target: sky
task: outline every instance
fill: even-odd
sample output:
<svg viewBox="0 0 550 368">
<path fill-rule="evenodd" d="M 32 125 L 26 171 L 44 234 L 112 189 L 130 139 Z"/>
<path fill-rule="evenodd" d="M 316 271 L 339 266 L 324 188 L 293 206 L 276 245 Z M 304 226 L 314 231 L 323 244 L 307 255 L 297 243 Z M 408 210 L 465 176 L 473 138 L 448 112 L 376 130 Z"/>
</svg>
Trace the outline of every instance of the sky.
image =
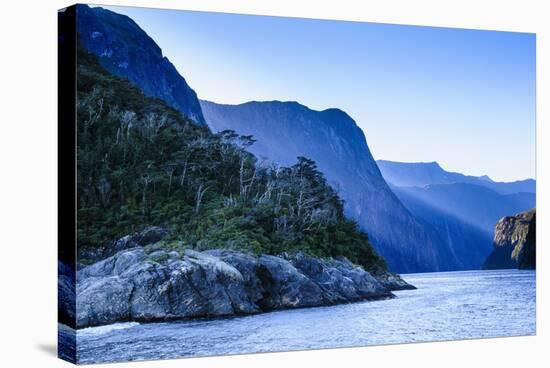
<svg viewBox="0 0 550 368">
<path fill-rule="evenodd" d="M 444 169 L 471 175 L 488 175 L 495 181 L 511 181 L 535 177 L 535 34 L 351 22 L 123 7 L 105 7 L 115 12 L 128 15 L 156 42 L 201 99 L 230 104 L 267 100 L 296 101 L 316 110 L 339 108 L 347 112 L 363 130 L 372 153 L 376 159 L 410 162 L 438 162 Z"/>
</svg>

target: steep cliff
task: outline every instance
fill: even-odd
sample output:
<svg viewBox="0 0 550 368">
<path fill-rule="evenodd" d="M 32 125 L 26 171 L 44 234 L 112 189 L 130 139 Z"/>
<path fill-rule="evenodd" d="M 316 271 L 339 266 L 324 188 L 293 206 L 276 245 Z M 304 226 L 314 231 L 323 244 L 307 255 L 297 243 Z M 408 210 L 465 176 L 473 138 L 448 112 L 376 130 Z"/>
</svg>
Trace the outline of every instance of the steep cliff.
<svg viewBox="0 0 550 368">
<path fill-rule="evenodd" d="M 174 66 L 163 54 L 159 46 L 129 17 L 98 7 L 89 7 L 85 5 L 78 5 L 77 16 L 77 24 L 80 42 L 89 52 L 96 55 L 103 67 L 116 76 L 126 78 L 148 95 L 159 98 L 197 123 L 204 124 L 204 119 L 196 93 L 187 83 Z"/>
<path fill-rule="evenodd" d="M 393 191 L 401 201 L 417 218 L 421 219 L 436 229 L 440 235 L 448 244 L 453 254 L 460 263 L 457 268 L 462 270 L 475 269 L 479 269 L 492 250 L 491 242 L 492 234 L 479 228 L 477 225 L 473 225 L 469 222 L 462 219 L 451 213 L 452 208 L 443 209 L 435 203 L 431 203 L 415 193 L 416 190 L 422 190 L 422 188 L 407 188 L 391 186 Z"/>
<path fill-rule="evenodd" d="M 485 269 L 515 268 L 526 269 L 532 269 L 536 268 L 536 210 L 534 209 L 512 216 L 506 216 L 499 220 L 495 227 L 494 240 L 494 250 L 487 259 L 484 265 Z"/>
<path fill-rule="evenodd" d="M 385 182 L 369 149 L 363 132 L 349 115 L 338 109 L 316 111 L 296 102 L 250 102 L 239 105 L 223 105 L 205 101 L 200 101 L 207 123 L 213 131 L 234 130 L 240 134 L 253 135 L 257 142 L 249 149 L 258 156 L 281 165 L 288 165 L 295 162 L 297 156 L 305 156 L 314 160 L 332 185 L 337 188 L 345 203 L 346 213 L 355 219 L 368 234 L 374 246 L 386 260 L 391 270 L 398 272 L 440 271 L 460 268 L 458 260 L 454 257 L 448 245 L 430 225 L 418 220 L 404 207 Z"/>
</svg>

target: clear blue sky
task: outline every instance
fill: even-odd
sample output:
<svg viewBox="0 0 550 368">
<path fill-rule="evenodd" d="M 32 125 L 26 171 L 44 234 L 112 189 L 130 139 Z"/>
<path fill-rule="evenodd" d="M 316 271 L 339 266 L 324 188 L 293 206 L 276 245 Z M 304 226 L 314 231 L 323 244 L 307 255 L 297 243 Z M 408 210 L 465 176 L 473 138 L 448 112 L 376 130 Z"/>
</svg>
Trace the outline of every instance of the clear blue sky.
<svg viewBox="0 0 550 368">
<path fill-rule="evenodd" d="M 317 110 L 336 107 L 346 111 L 364 131 L 374 158 L 410 162 L 438 161 L 443 168 L 472 175 L 488 175 L 495 180 L 507 181 L 535 177 L 535 35 L 531 34 L 348 22 L 120 7 L 107 7 L 112 10 L 129 16 L 154 39 L 201 98 L 217 102 L 234 104 L 254 100 L 294 100 Z"/>
</svg>

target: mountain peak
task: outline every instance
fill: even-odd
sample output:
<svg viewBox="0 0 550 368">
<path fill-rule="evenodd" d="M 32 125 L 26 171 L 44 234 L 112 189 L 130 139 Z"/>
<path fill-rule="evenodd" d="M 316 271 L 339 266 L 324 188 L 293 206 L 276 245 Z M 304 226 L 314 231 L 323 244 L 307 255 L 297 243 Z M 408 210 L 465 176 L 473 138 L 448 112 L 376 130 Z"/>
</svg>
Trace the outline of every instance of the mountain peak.
<svg viewBox="0 0 550 368">
<path fill-rule="evenodd" d="M 391 270 L 412 272 L 448 269 L 447 262 L 451 262 L 446 250 L 437 248 L 442 241 L 438 235 L 415 219 L 392 192 L 384 180 L 371 154 L 364 134 L 351 117 L 340 109 L 334 108 L 316 111 L 294 101 L 284 102 L 279 101 L 251 102 L 239 105 L 221 105 L 202 101 L 202 106 L 208 124 L 213 132 L 231 129 L 241 134 L 253 134 L 257 141 L 249 149 L 258 156 L 277 164 L 288 166 L 295 164 L 297 155 L 307 157 L 315 161 L 319 169 L 342 197 L 346 213 L 356 220 L 388 263 Z"/>
<path fill-rule="evenodd" d="M 338 108 L 329 108 L 322 111 L 320 112 L 326 115 L 330 116 L 334 118 L 342 118 L 348 120 L 354 121 L 355 122 L 353 118 L 347 113 L 344 111 Z"/>
<path fill-rule="evenodd" d="M 245 110 L 265 111 L 267 109 L 274 109 L 280 114 L 287 114 L 306 117 L 308 121 L 313 121 L 324 126 L 328 126 L 339 129 L 348 130 L 354 134 L 358 133 L 361 137 L 360 139 L 364 139 L 364 134 L 352 117 L 344 111 L 338 108 L 328 108 L 324 110 L 316 110 L 309 107 L 296 101 L 268 100 L 263 101 L 259 100 L 255 100 L 237 104 L 225 104 L 201 99 L 200 102 L 202 105 L 203 110 L 210 108 L 211 111 L 220 110 L 216 107 L 224 107 L 227 114 L 227 109 L 240 110 L 241 112 Z"/>
<path fill-rule="evenodd" d="M 484 180 L 490 182 L 495 182 L 487 175 L 484 175 L 477 177 L 482 180 Z"/>
<path fill-rule="evenodd" d="M 127 79 L 149 96 L 156 97 L 164 101 L 169 105 L 197 123 L 203 125 L 205 121 L 196 93 L 187 83 L 167 57 L 162 54 L 162 50 L 149 35 L 134 22 L 131 18 L 100 7 L 90 7 L 86 5 L 77 5 L 78 26 L 79 41 L 83 47 L 96 56 L 103 67 L 112 74 Z"/>
<path fill-rule="evenodd" d="M 401 162 L 397 161 L 385 160 L 379 159 L 381 160 L 377 160 L 377 163 L 382 165 L 389 166 L 398 166 L 403 168 L 432 169 L 438 169 L 444 171 L 444 170 L 437 161 L 423 162 Z"/>
</svg>

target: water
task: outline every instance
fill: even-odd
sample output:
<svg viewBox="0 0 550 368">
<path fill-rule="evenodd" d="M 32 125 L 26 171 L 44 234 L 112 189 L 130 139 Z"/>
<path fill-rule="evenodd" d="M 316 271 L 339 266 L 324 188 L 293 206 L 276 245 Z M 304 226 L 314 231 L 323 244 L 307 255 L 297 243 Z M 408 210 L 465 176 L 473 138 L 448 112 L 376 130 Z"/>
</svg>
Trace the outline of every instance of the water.
<svg viewBox="0 0 550 368">
<path fill-rule="evenodd" d="M 304 309 L 280 311 L 251 316 L 225 319 L 146 324 L 128 323 L 79 330 L 77 335 L 79 363 L 95 363 L 113 361 L 160 359 L 182 357 L 343 347 L 506 336 L 531 335 L 536 333 L 535 271 L 499 270 L 495 271 L 476 271 L 403 275 L 404 279 L 416 286 L 418 290 L 396 292 L 397 299 Z"/>
</svg>

